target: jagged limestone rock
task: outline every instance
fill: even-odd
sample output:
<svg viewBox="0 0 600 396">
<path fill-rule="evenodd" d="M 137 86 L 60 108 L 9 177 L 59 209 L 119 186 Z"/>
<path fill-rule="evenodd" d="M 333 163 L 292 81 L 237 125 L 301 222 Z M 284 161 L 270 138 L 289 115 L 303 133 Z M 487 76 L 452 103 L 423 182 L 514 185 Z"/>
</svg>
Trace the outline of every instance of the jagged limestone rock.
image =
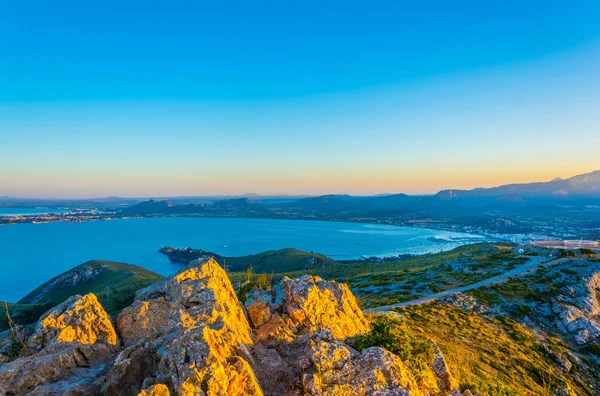
<svg viewBox="0 0 600 396">
<path fill-rule="evenodd" d="M 297 279 L 284 278 L 270 290 L 263 290 L 256 288 L 249 293 L 249 297 L 245 304 L 254 328 L 254 335 L 255 341 L 272 345 L 279 342 L 289 342 L 297 336 L 303 334 L 311 334 L 322 329 L 329 329 L 335 338 L 344 338 L 368 331 L 368 323 L 354 296 L 350 291 L 347 285 L 332 281 L 328 282 L 323 280 L 319 277 L 307 275 Z"/>
<path fill-rule="evenodd" d="M 78 295 L 71 297 L 43 315 L 35 326 L 32 334 L 27 341 L 22 356 L 0 367 L 0 394 L 14 393 L 19 394 L 33 391 L 37 386 L 59 382 L 73 376 L 75 372 L 105 363 L 109 360 L 117 346 L 117 337 L 109 317 L 93 293 L 82 297 Z"/>
<path fill-rule="evenodd" d="M 177 395 L 209 394 L 248 395 L 263 395 L 249 362 L 252 358 L 249 348 L 252 344 L 249 325 L 243 309 L 225 272 L 213 259 L 196 266 L 183 270 L 167 281 L 138 292 L 138 300 L 118 316 L 117 325 L 127 347 L 117 358 L 102 389 L 102 393 L 117 395 L 124 387 L 130 392 L 139 389 L 146 378 L 153 377 L 165 379 Z"/>
<path fill-rule="evenodd" d="M 332 281 L 324 281 L 320 277 L 307 275 L 300 278 L 284 281 L 283 286 L 285 295 L 284 310 L 298 326 L 306 328 L 309 333 L 324 329 L 330 329 L 335 338 L 347 337 L 368 331 L 368 323 L 347 285 Z"/>
<path fill-rule="evenodd" d="M 146 301 L 137 300 L 130 306 L 123 310 L 116 320 L 116 326 L 121 337 L 127 347 L 136 341 L 147 337 L 151 337 L 156 334 L 166 333 L 173 330 L 177 323 L 176 319 L 179 313 L 179 304 L 167 301 L 162 297 Z"/>
<path fill-rule="evenodd" d="M 595 267 L 593 268 L 587 268 L 578 275 L 586 281 L 583 282 L 579 281 L 568 287 L 561 288 L 560 294 L 551 301 L 551 310 L 558 318 L 558 330 L 563 333 L 572 335 L 576 342 L 582 345 L 591 343 L 600 339 L 600 268 Z M 592 266 L 591 262 L 588 267 Z"/>
<path fill-rule="evenodd" d="M 109 317 L 93 293 L 82 296 L 76 295 L 69 298 L 43 315 L 35 326 L 34 331 L 28 341 L 28 348 L 33 351 L 37 351 L 47 346 L 59 343 L 77 342 L 83 344 L 91 344 L 102 343 L 113 347 L 117 345 L 117 336 Z"/>
<path fill-rule="evenodd" d="M 106 373 L 108 369 L 108 363 L 102 363 L 89 368 L 76 368 L 71 376 L 63 380 L 56 382 L 38 386 L 28 395 L 42 396 L 55 396 L 59 395 L 66 396 L 76 396 L 99 395 L 101 386 L 99 382 Z"/>
</svg>

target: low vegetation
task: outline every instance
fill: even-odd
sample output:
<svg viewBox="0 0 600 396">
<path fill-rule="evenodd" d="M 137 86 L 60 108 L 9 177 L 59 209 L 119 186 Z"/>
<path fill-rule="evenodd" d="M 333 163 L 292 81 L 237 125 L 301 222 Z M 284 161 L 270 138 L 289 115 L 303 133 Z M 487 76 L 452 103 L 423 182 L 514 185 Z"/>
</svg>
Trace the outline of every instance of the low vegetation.
<svg viewBox="0 0 600 396">
<path fill-rule="evenodd" d="M 491 396 L 502 395 L 554 395 L 556 389 L 569 389 L 579 395 L 593 395 L 592 391 L 577 373 L 579 369 L 577 360 L 564 351 L 568 348 L 559 338 L 539 335 L 531 329 L 511 319 L 503 317 L 496 319 L 483 317 L 454 306 L 440 303 L 431 303 L 396 310 L 405 318 L 406 325 L 410 333 L 417 337 L 428 337 L 434 340 L 445 355 L 448 366 L 458 382 L 461 391 L 467 389 Z M 571 368 L 566 371 L 556 362 L 561 359 L 567 361 Z"/>
<path fill-rule="evenodd" d="M 247 301 L 248 297 L 248 293 L 256 287 L 260 289 L 266 290 L 270 290 L 272 286 L 273 280 L 273 275 L 261 274 L 256 275 L 254 272 L 253 267 L 249 267 L 244 273 L 245 277 L 244 281 L 239 283 L 236 289 L 236 293 L 239 300 L 243 303 Z"/>
<path fill-rule="evenodd" d="M 21 326 L 36 322 L 41 315 L 53 306 L 52 304 L 18 304 L 3 302 L 0 305 L 0 332 L 10 328 L 9 321 L 9 317 L 17 326 Z"/>
<path fill-rule="evenodd" d="M 419 374 L 425 371 L 435 358 L 433 346 L 425 337 L 418 335 L 413 335 L 409 330 L 404 319 L 396 317 L 393 315 L 380 315 L 373 317 L 371 323 L 371 328 L 369 333 L 356 336 L 353 341 L 354 346 L 359 352 L 366 348 L 375 346 L 383 348 L 399 356 L 402 360 L 411 370 L 416 375 L 418 380 L 423 380 Z"/>
<path fill-rule="evenodd" d="M 245 257 L 245 265 L 251 262 L 263 262 L 262 266 L 251 264 L 255 271 L 272 274 L 274 279 L 286 276 L 292 278 L 307 274 L 318 275 L 326 279 L 332 279 L 347 283 L 358 297 L 363 308 L 385 305 L 416 299 L 424 295 L 434 293 L 477 282 L 502 273 L 526 262 L 529 258 L 513 254 L 514 245 L 502 243 L 481 243 L 462 246 L 450 251 L 418 256 L 404 256 L 395 258 L 343 261 L 337 262 L 333 260 L 321 261 L 323 256 L 311 253 L 301 252 L 293 249 L 265 252 L 258 255 Z M 226 261 L 233 284 L 244 283 L 245 271 L 235 270 L 238 264 L 232 265 L 232 257 Z M 310 257 L 316 258 L 317 265 L 305 266 Z"/>
</svg>

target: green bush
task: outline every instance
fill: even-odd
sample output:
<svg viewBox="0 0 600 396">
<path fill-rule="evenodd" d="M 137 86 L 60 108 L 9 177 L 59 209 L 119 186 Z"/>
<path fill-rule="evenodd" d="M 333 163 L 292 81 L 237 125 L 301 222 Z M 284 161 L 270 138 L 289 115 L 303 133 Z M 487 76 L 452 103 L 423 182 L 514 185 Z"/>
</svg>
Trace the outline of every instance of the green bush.
<svg viewBox="0 0 600 396">
<path fill-rule="evenodd" d="M 475 297 L 484 305 L 491 306 L 500 302 L 502 300 L 498 294 L 479 289 L 473 289 L 467 293 Z"/>
<path fill-rule="evenodd" d="M 512 314 L 517 318 L 521 318 L 525 317 L 531 313 L 532 312 L 532 308 L 530 306 L 526 305 L 521 305 L 519 304 L 513 309 Z"/>
<path fill-rule="evenodd" d="M 256 278 L 251 265 L 246 271 L 245 276 L 245 283 L 238 288 L 236 292 L 239 302 L 245 303 L 248 297 L 248 293 L 255 287 L 265 290 L 270 290 L 272 286 L 273 278 L 273 274 L 269 275 L 265 274 L 259 274 Z"/>
<path fill-rule="evenodd" d="M 413 336 L 409 331 L 403 318 L 399 318 L 392 315 L 380 315 L 373 318 L 371 324 L 371 328 L 369 332 L 365 334 L 359 335 L 354 338 L 354 346 L 358 351 L 375 346 L 383 348 L 398 356 L 409 366 L 418 370 L 423 370 L 434 360 L 435 356 L 433 349 L 433 345 L 425 339 Z"/>
</svg>

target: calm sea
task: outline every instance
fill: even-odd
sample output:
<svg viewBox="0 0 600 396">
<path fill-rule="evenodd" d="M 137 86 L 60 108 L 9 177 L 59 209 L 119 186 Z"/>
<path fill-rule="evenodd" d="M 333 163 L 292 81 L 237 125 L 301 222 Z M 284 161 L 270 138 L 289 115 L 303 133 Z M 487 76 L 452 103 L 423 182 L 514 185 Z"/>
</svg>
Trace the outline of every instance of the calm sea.
<svg viewBox="0 0 600 396">
<path fill-rule="evenodd" d="M 466 243 L 477 242 L 484 239 L 480 236 L 410 227 L 401 227 L 356 223 L 348 223 L 290 220 L 211 218 L 150 218 L 74 223 L 21 224 L 0 226 L 0 300 L 16 301 L 47 280 L 83 262 L 95 259 L 119 261 L 138 265 L 164 275 L 170 275 L 182 267 L 172 264 L 157 250 L 164 245 L 200 248 L 228 256 L 246 255 L 274 249 L 293 247 L 301 250 L 318 252 L 337 259 L 349 259 L 364 256 L 385 256 L 410 253 L 417 254 L 447 250 Z M 444 241 L 429 241 L 434 237 Z"/>
</svg>

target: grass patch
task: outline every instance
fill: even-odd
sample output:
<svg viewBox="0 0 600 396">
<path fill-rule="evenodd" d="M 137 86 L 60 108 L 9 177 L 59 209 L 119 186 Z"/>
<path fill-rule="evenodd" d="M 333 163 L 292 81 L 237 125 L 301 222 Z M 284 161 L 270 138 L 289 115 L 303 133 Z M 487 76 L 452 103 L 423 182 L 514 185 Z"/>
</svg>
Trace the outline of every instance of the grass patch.
<svg viewBox="0 0 600 396">
<path fill-rule="evenodd" d="M 439 303 L 431 303 L 396 310 L 406 318 L 406 324 L 411 333 L 425 335 L 432 338 L 444 353 L 448 366 L 460 385 L 461 391 L 466 389 L 486 395 L 551 395 L 555 388 L 571 387 L 579 395 L 594 395 L 582 376 L 575 376 L 562 371 L 545 352 L 545 347 L 560 354 L 565 345 L 547 339 L 544 345 L 530 329 L 509 318 L 486 318 L 453 306 Z M 573 362 L 573 370 L 578 370 L 577 365 Z"/>
</svg>

